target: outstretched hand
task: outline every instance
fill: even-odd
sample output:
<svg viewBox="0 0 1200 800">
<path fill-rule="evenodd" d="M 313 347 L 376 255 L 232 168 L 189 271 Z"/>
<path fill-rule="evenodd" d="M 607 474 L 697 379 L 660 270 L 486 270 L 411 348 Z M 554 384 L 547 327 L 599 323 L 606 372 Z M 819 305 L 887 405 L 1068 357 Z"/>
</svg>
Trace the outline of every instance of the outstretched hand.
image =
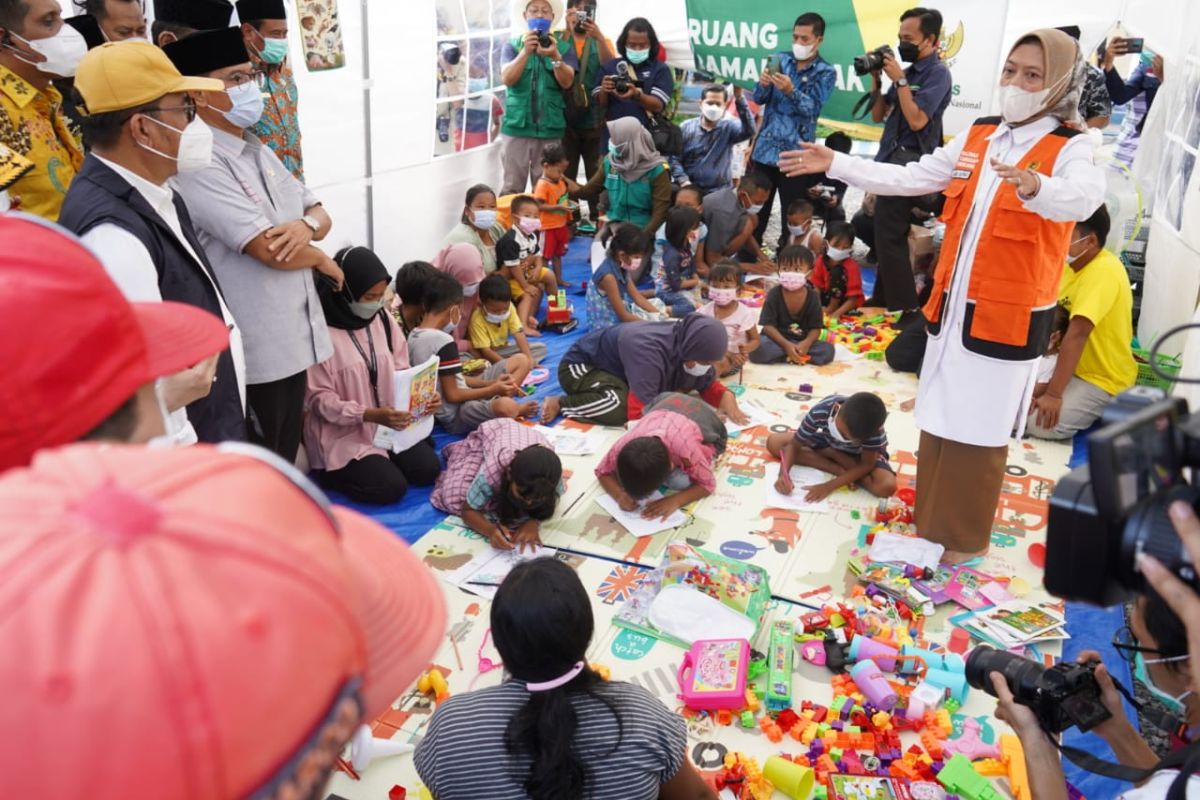
<svg viewBox="0 0 1200 800">
<path fill-rule="evenodd" d="M 800 144 L 800 150 L 786 151 L 780 154 L 778 169 L 788 177 L 811 174 L 819 174 L 827 172 L 834 160 L 835 151 L 823 145 L 805 142 Z"/>
</svg>

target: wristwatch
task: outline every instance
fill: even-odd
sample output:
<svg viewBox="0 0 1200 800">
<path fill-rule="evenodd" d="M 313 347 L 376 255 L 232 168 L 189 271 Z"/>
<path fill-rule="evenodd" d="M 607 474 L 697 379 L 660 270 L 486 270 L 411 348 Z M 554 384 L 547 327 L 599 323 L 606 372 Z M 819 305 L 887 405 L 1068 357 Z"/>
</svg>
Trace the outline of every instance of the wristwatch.
<svg viewBox="0 0 1200 800">
<path fill-rule="evenodd" d="M 564 66 L 564 60 L 558 60 L 556 61 L 552 61 L 551 64 L 552 69 L 556 70 Z"/>
<path fill-rule="evenodd" d="M 314 235 L 320 232 L 321 225 L 316 219 L 309 215 L 304 215 L 300 220 L 309 227 L 313 231 Z"/>
<path fill-rule="evenodd" d="M 905 76 L 895 82 L 896 86 L 901 87 L 909 87 L 909 82 Z"/>
</svg>

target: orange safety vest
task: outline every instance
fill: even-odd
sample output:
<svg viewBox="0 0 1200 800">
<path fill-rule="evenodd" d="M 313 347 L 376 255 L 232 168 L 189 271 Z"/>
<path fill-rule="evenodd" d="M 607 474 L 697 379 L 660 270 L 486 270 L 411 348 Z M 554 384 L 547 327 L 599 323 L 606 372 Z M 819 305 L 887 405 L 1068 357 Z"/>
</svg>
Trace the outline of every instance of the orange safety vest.
<svg viewBox="0 0 1200 800">
<path fill-rule="evenodd" d="M 963 345 L 971 352 L 1002 360 L 1027 361 L 1043 354 L 1051 330 L 1063 266 L 1075 223 L 1051 221 L 1026 208 L 1014 186 L 1004 181 L 996 191 L 981 227 L 968 285 Z M 946 199 L 942 217 L 946 230 L 930 299 L 923 311 L 933 335 L 940 333 L 942 313 L 946 305 L 967 221 L 973 206 L 989 143 L 988 138 L 1002 121 L 1000 117 L 984 117 L 974 122 L 944 194 Z M 1038 140 L 1017 165 L 1022 169 L 1033 169 L 1047 177 L 1052 175 L 1059 154 L 1070 138 L 1081 132 L 1061 126 Z"/>
</svg>

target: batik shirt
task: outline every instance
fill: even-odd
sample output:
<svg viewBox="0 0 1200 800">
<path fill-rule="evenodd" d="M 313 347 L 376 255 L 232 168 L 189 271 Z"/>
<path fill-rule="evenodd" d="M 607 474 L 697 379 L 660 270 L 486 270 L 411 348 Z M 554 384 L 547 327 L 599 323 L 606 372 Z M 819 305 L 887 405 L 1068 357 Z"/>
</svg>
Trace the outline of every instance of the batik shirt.
<svg viewBox="0 0 1200 800">
<path fill-rule="evenodd" d="M 263 88 L 264 96 L 264 110 L 260 122 L 249 130 L 273 151 L 289 172 L 303 183 L 304 177 L 298 110 L 298 92 L 289 61 L 279 65 L 270 65 L 251 55 L 255 67 L 264 71 L 266 78 Z"/>
<path fill-rule="evenodd" d="M 41 91 L 7 68 L 0 66 L 0 141 L 6 147 L 34 165 L 7 190 L 17 209 L 57 222 L 66 192 L 82 163 L 84 154 L 80 134 L 64 115 L 62 95 L 51 84 Z"/>
</svg>

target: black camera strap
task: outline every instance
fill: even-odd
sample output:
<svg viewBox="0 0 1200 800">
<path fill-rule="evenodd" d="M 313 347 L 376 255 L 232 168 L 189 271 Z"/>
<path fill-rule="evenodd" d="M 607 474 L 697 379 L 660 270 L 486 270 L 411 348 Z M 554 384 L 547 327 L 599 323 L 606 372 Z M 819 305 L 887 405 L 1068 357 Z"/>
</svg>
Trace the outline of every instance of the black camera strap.
<svg viewBox="0 0 1200 800">
<path fill-rule="evenodd" d="M 870 111 L 873 99 L 873 95 L 868 92 L 860 97 L 854 106 L 851 113 L 854 119 L 863 119 Z"/>
</svg>

